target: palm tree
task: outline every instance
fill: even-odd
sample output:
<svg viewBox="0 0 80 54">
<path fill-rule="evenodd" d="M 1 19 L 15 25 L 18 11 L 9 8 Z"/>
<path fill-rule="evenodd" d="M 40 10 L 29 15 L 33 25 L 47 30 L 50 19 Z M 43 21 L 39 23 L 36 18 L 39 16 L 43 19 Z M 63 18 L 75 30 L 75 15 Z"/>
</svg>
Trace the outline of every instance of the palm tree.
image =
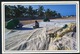
<svg viewBox="0 0 80 54">
<path fill-rule="evenodd" d="M 56 11 L 53 11 L 53 16 L 56 17 L 57 13 Z"/>
<path fill-rule="evenodd" d="M 27 16 L 28 16 L 28 8 L 26 6 L 24 13 L 23 12 L 24 17 Z"/>
<path fill-rule="evenodd" d="M 47 10 L 45 13 L 47 18 L 51 17 L 52 15 L 51 11 L 52 10 L 48 9 Z"/>
<path fill-rule="evenodd" d="M 22 6 L 18 5 L 15 7 L 14 13 L 15 11 L 15 17 L 21 17 L 22 14 L 20 8 Z"/>
<path fill-rule="evenodd" d="M 34 7 L 30 6 L 29 5 L 28 12 L 29 17 L 32 17 L 33 15 L 33 8 Z"/>
<path fill-rule="evenodd" d="M 33 16 L 37 16 L 38 14 L 38 12 L 36 8 L 34 11 L 33 9 Z"/>
<path fill-rule="evenodd" d="M 22 15 L 21 15 L 23 18 L 26 13 L 27 8 L 24 8 L 24 6 L 21 6 L 20 9 L 20 11 Z"/>
<path fill-rule="evenodd" d="M 23 7 L 25 6 L 18 5 L 16 6 L 14 6 L 14 11 L 15 17 L 24 17 L 24 14 L 26 14 L 26 8 Z"/>
<path fill-rule="evenodd" d="M 38 15 L 39 17 L 43 17 L 44 16 L 44 12 L 42 11 L 44 11 L 44 7 L 43 6 L 39 6 L 38 11 Z"/>
<path fill-rule="evenodd" d="M 9 17 L 9 18 L 13 18 L 15 13 L 14 10 L 14 6 L 10 6 L 9 4 L 9 6 L 5 5 L 5 14 L 6 18 Z"/>
<path fill-rule="evenodd" d="M 59 13 L 57 13 L 57 17 L 60 17 L 61 19 L 61 14 Z"/>
<path fill-rule="evenodd" d="M 5 17 L 7 18 L 11 16 L 9 16 L 10 14 L 10 10 L 9 6 L 5 5 Z"/>
</svg>

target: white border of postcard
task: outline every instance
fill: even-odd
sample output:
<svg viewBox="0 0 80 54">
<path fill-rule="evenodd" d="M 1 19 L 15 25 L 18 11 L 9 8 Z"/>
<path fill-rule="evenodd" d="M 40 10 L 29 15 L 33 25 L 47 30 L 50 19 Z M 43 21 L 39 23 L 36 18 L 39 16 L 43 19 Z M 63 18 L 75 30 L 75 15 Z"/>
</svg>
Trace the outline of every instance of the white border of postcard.
<svg viewBox="0 0 80 54">
<path fill-rule="evenodd" d="M 80 48 L 79 45 L 79 1 L 37 1 L 39 2 L 35 1 L 37 2 L 2 2 L 1 5 L 2 10 L 1 8 L 2 14 L 2 53 L 78 53 Z M 5 26 L 5 7 L 3 6 L 8 5 L 39 5 L 37 4 L 44 5 L 48 4 L 49 5 L 50 4 L 51 5 L 64 4 L 64 5 L 67 4 L 76 4 L 76 24 L 78 29 L 77 30 L 77 36 L 76 34 L 77 38 L 77 50 L 40 50 L 34 51 L 28 50 L 30 51 L 26 50 L 28 51 L 6 51 L 5 48 L 5 31 L 4 33 L 5 29 L 4 30 Z"/>
</svg>

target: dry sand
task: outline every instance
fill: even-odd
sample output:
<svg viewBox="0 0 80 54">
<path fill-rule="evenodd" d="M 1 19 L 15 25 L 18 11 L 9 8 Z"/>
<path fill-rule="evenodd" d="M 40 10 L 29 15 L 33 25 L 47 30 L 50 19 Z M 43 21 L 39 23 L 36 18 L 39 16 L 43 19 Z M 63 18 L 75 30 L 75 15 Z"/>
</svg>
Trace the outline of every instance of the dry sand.
<svg viewBox="0 0 80 54">
<path fill-rule="evenodd" d="M 35 20 L 22 20 L 24 21 L 20 21 L 23 25 L 30 24 L 35 22 Z M 37 20 L 39 22 L 43 20 Z"/>
<path fill-rule="evenodd" d="M 62 18 L 50 19 L 51 20 L 76 20 L 76 17 L 64 17 L 66 18 Z M 35 20 L 22 20 L 24 21 L 20 21 L 23 25 L 30 24 L 35 22 Z M 41 18 L 40 20 L 36 20 L 39 22 L 43 21 Z"/>
</svg>

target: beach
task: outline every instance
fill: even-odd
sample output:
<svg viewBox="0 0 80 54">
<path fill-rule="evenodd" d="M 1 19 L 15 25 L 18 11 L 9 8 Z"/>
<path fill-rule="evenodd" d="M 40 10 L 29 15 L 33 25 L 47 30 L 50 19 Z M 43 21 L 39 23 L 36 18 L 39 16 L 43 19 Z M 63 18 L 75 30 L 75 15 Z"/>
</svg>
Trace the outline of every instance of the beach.
<svg viewBox="0 0 80 54">
<path fill-rule="evenodd" d="M 50 19 L 50 22 L 43 22 L 43 20 L 37 20 L 39 22 L 40 28 L 34 29 L 32 29 L 34 25 L 34 21 L 36 20 L 29 20 L 20 21 L 24 26 L 22 27 L 26 29 L 9 30 L 7 29 L 6 28 L 5 35 L 5 49 L 8 50 L 58 50 L 58 48 L 60 48 L 62 46 L 63 47 L 62 50 L 76 50 L 77 49 L 76 46 L 76 33 L 72 32 L 73 31 L 64 34 L 63 36 L 59 37 L 53 37 L 55 38 L 50 37 L 50 35 L 48 34 L 55 33 L 55 34 L 58 33 L 60 34 L 60 31 L 57 30 L 59 30 L 66 24 L 72 23 L 75 24 L 76 22 L 76 18 L 74 17 L 70 17 L 72 18 L 68 18 L 56 19 Z M 29 29 L 26 28 L 31 28 Z M 72 36 L 73 33 L 73 38 Z M 61 46 L 60 45 L 61 43 Z"/>
</svg>

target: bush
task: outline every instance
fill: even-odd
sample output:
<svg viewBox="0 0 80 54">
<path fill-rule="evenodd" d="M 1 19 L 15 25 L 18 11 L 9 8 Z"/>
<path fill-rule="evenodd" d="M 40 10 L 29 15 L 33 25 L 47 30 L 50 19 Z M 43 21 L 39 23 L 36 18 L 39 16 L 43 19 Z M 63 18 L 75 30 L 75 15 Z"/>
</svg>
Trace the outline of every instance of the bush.
<svg viewBox="0 0 80 54">
<path fill-rule="evenodd" d="M 8 29 L 18 28 L 17 27 L 18 23 L 19 25 L 19 20 L 17 19 L 12 19 L 8 21 L 6 27 Z"/>
<path fill-rule="evenodd" d="M 47 18 L 44 18 L 43 21 L 46 22 L 48 21 L 49 22 L 51 21 Z"/>
<path fill-rule="evenodd" d="M 63 27 L 64 29 L 68 27 L 68 25 L 66 23 Z"/>
</svg>

